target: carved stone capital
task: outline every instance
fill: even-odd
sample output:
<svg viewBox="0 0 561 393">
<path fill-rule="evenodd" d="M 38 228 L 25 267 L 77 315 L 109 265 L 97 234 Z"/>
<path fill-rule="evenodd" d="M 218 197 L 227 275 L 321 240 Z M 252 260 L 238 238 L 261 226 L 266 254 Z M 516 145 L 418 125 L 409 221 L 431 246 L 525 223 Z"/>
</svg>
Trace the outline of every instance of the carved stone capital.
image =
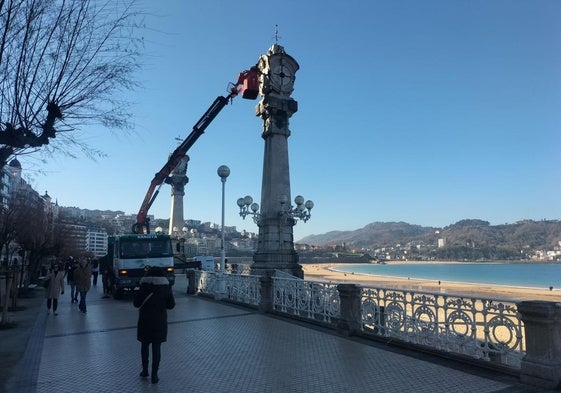
<svg viewBox="0 0 561 393">
<path fill-rule="evenodd" d="M 263 99 L 257 104 L 255 113 L 257 117 L 265 118 L 270 116 L 270 113 L 281 112 L 285 112 L 288 118 L 298 111 L 298 103 L 294 99 L 290 98 L 281 97 L 277 95 L 271 94 L 263 97 Z"/>
</svg>

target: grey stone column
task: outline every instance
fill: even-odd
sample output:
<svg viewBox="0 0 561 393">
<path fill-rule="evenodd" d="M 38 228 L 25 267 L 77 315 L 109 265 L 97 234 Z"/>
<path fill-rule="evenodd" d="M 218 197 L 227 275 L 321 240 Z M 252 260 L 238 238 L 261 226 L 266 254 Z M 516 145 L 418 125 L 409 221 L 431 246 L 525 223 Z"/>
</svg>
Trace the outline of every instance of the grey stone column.
<svg viewBox="0 0 561 393">
<path fill-rule="evenodd" d="M 521 361 L 521 382 L 551 389 L 561 387 L 561 303 L 541 301 L 524 301 L 517 304 L 519 312 L 525 327 L 526 355 Z"/>
<path fill-rule="evenodd" d="M 173 235 L 173 227 L 177 227 L 180 232 L 184 224 L 184 211 L 183 198 L 185 194 L 184 187 L 188 182 L 188 178 L 186 174 L 189 157 L 187 155 L 182 158 L 180 162 L 165 181 L 171 185 L 171 209 L 168 234 Z"/>
<path fill-rule="evenodd" d="M 258 106 L 258 113 L 264 120 L 265 125 L 263 135 L 265 146 L 261 200 L 261 219 L 258 224 L 259 228 L 259 234 L 257 250 L 253 258 L 252 274 L 260 274 L 264 271 L 272 269 L 281 270 L 303 279 L 303 270 L 298 263 L 299 257 L 294 248 L 293 231 L 294 219 L 281 215 L 281 206 L 280 199 L 282 194 L 290 199 L 290 187 L 288 153 L 288 144 L 287 140 L 290 134 L 288 127 L 288 119 L 297 109 L 297 102 L 291 99 L 282 99 L 267 95 Z"/>
<path fill-rule="evenodd" d="M 340 317 L 337 323 L 337 330 L 340 334 L 349 335 L 353 335 L 361 330 L 361 288 L 355 284 L 338 284 L 337 289 L 339 293 L 340 303 Z"/>
</svg>

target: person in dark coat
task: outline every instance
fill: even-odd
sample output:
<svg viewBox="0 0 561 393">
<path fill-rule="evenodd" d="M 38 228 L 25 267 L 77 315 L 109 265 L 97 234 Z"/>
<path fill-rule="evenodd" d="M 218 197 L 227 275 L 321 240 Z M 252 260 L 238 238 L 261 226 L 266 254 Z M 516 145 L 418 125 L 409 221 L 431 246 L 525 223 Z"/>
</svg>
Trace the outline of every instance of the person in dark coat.
<svg viewBox="0 0 561 393">
<path fill-rule="evenodd" d="M 102 279 L 104 298 L 108 298 L 112 292 L 112 288 L 114 281 L 115 276 L 112 265 L 112 261 L 111 256 L 107 255 L 99 259 L 100 271 L 102 275 Z"/>
<path fill-rule="evenodd" d="M 140 280 L 140 289 L 136 294 L 133 303 L 135 307 L 139 308 L 139 315 L 137 327 L 137 340 L 141 342 L 141 350 L 142 370 L 139 376 L 144 377 L 148 377 L 149 349 L 150 344 L 152 344 L 152 367 L 151 382 L 156 384 L 159 380 L 158 375 L 158 371 L 161 358 L 161 343 L 167 341 L 167 309 L 173 309 L 175 305 L 175 301 L 169 281 L 164 275 L 164 268 L 156 267 L 152 267 L 147 270 L 146 275 Z"/>
<path fill-rule="evenodd" d="M 76 285 L 76 288 L 80 295 L 79 308 L 82 313 L 87 313 L 86 299 L 87 293 L 91 287 L 91 266 L 89 262 L 84 259 L 81 259 L 78 266 L 74 271 L 74 277 Z"/>
<path fill-rule="evenodd" d="M 71 303 L 78 303 L 78 292 L 76 289 L 76 284 L 74 276 L 74 272 L 78 265 L 77 261 L 72 258 L 74 257 L 69 257 L 69 258 L 65 265 L 65 275 L 67 279 L 67 282 L 70 287 Z"/>
</svg>

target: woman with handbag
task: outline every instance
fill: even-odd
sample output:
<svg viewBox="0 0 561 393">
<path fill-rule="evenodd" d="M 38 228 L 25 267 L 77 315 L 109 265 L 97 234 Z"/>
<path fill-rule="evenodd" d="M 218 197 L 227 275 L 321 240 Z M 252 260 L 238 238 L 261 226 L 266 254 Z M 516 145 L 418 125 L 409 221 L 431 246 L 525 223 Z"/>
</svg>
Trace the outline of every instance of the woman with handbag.
<svg viewBox="0 0 561 393">
<path fill-rule="evenodd" d="M 58 301 L 59 293 L 64 295 L 64 273 L 62 272 L 58 263 L 55 263 L 51 268 L 48 274 L 45 278 L 45 281 L 49 283 L 46 284 L 46 288 L 45 295 L 47 299 L 47 313 L 50 314 L 51 306 L 52 306 L 54 316 L 58 315 L 57 311 L 58 305 Z"/>
<path fill-rule="evenodd" d="M 141 342 L 141 353 L 142 369 L 140 376 L 144 378 L 148 376 L 149 351 L 150 343 L 152 346 L 152 353 L 151 382 L 155 384 L 159 382 L 158 371 L 161 358 L 161 343 L 167 341 L 167 309 L 173 309 L 175 305 L 175 301 L 169 281 L 164 275 L 164 269 L 159 267 L 152 267 L 147 270 L 145 275 L 140 282 L 140 289 L 136 294 L 133 303 L 135 307 L 139 308 L 139 315 L 137 327 L 137 340 Z"/>
</svg>

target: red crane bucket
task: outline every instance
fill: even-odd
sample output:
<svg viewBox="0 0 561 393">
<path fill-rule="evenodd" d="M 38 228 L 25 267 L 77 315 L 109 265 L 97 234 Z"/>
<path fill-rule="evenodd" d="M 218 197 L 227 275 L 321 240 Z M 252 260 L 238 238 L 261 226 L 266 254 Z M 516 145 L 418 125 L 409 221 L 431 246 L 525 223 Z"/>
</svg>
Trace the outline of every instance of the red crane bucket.
<svg viewBox="0 0 561 393">
<path fill-rule="evenodd" d="M 254 99 L 258 97 L 259 91 L 259 81 L 257 72 L 253 70 L 245 72 L 243 78 L 243 82 L 241 86 L 240 91 L 242 95 L 242 98 L 247 99 Z"/>
</svg>

